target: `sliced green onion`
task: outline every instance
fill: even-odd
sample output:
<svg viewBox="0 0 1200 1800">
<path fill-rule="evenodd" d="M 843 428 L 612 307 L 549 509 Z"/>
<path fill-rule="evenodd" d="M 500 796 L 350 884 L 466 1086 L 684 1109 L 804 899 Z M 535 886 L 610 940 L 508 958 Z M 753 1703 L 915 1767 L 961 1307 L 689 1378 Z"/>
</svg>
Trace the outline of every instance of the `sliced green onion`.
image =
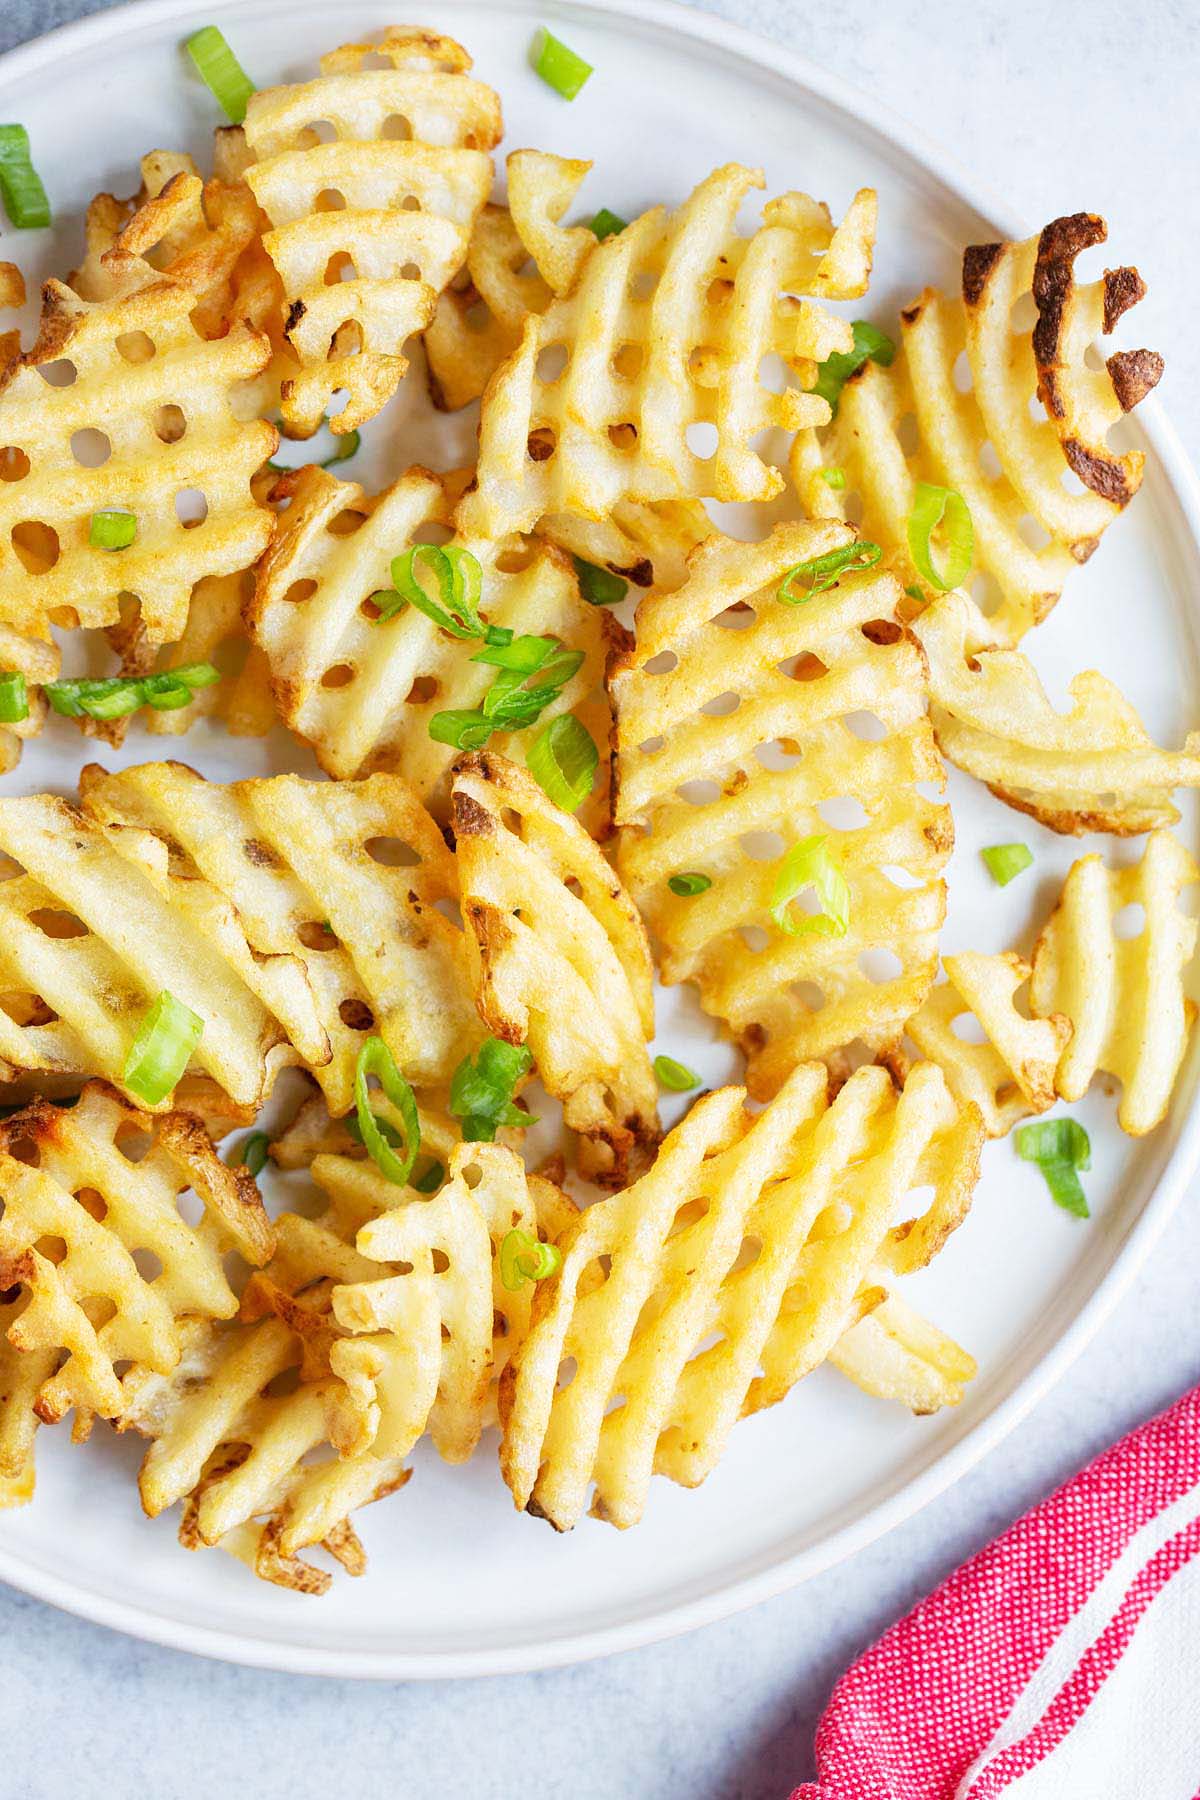
<svg viewBox="0 0 1200 1800">
<path fill-rule="evenodd" d="M 531 674 L 540 669 L 553 652 L 561 648 L 559 640 L 553 637 L 530 635 L 521 635 L 505 645 L 487 646 L 472 656 L 471 661 L 526 675 Z"/>
<path fill-rule="evenodd" d="M 162 990 L 143 1019 L 127 1055 L 122 1077 L 125 1088 L 149 1106 L 158 1105 L 174 1088 L 183 1074 L 204 1030 L 204 1020 L 166 990 Z"/>
<path fill-rule="evenodd" d="M 425 1194 L 431 1194 L 437 1191 L 444 1182 L 446 1173 L 444 1165 L 440 1161 L 430 1159 L 419 1175 L 415 1174 L 411 1184 L 416 1191 Z"/>
<path fill-rule="evenodd" d="M 493 722 L 481 710 L 454 709 L 437 712 L 428 721 L 428 734 L 433 740 L 464 750 L 476 750 L 485 747 L 495 728 Z"/>
<path fill-rule="evenodd" d="M 1085 1218 L 1091 1216 L 1077 1171 L 1091 1168 L 1091 1147 L 1087 1132 L 1074 1119 L 1063 1117 L 1023 1126 L 1016 1134 L 1015 1140 L 1018 1156 L 1039 1166 L 1056 1204 L 1075 1216 Z"/>
<path fill-rule="evenodd" d="M 507 1291 L 517 1292 L 527 1281 L 536 1283 L 555 1273 L 561 1265 L 562 1255 L 556 1246 L 542 1242 L 527 1232 L 514 1227 L 504 1236 L 499 1247 L 499 1270 L 502 1284 Z"/>
<path fill-rule="evenodd" d="M 526 1127 L 536 1122 L 526 1111 L 513 1103 L 513 1096 L 517 1083 L 533 1066 L 532 1054 L 525 1044 L 514 1045 L 495 1037 L 488 1037 L 474 1055 L 465 1057 L 452 1076 L 449 1101 L 449 1112 L 461 1121 L 463 1138 L 467 1141 L 491 1142 L 500 1126 Z"/>
<path fill-rule="evenodd" d="M 362 1142 L 373 1160 L 388 1181 L 399 1186 L 407 1185 L 419 1150 L 421 1131 L 415 1099 L 411 1088 L 399 1071 L 390 1051 L 380 1036 L 371 1036 L 362 1045 L 356 1061 L 354 1087 L 357 1123 Z M 400 1158 L 384 1133 L 372 1107 L 368 1079 L 373 1075 L 377 1078 L 385 1095 L 400 1112 L 405 1137 L 405 1155 Z"/>
<path fill-rule="evenodd" d="M 819 365 L 818 377 L 811 391 L 825 399 L 836 417 L 841 392 L 846 382 L 869 359 L 885 367 L 890 365 L 895 356 L 895 344 L 887 335 L 868 322 L 859 320 L 853 322 L 853 349 L 848 352 L 835 352 Z"/>
<path fill-rule="evenodd" d="M 904 591 L 906 595 L 923 606 L 927 604 L 927 597 L 923 589 L 917 585 L 912 584 L 905 587 Z"/>
<path fill-rule="evenodd" d="M 974 551 L 974 530 L 969 508 L 958 490 L 919 481 L 916 487 L 913 508 L 907 523 L 907 538 L 912 561 L 921 575 L 939 590 L 946 591 L 960 586 L 971 569 Z M 945 547 L 940 571 L 934 560 L 933 533 L 939 530 L 942 534 Z"/>
<path fill-rule="evenodd" d="M 809 935 L 845 936 L 848 929 L 850 916 L 850 890 L 842 869 L 827 847 L 825 835 L 814 835 L 801 840 L 784 857 L 773 888 L 770 913 L 777 927 L 787 935 Z M 821 910 L 816 915 L 792 912 L 790 903 L 807 887 L 814 889 Z"/>
<path fill-rule="evenodd" d="M 91 517 L 89 531 L 89 543 L 93 547 L 109 550 L 120 550 L 133 545 L 137 535 L 137 516 L 125 510 L 111 509 L 95 512 Z"/>
<path fill-rule="evenodd" d="M 820 469 L 820 477 L 830 488 L 836 491 L 844 490 L 846 483 L 845 473 L 841 468 L 834 466 L 828 466 Z"/>
<path fill-rule="evenodd" d="M 0 675 L 0 723 L 10 724 L 19 722 L 29 717 L 26 678 L 21 671 L 2 671 Z"/>
<path fill-rule="evenodd" d="M 244 1166 L 250 1175 L 256 1178 L 266 1164 L 269 1146 L 269 1138 L 266 1132 L 256 1131 L 249 1134 L 233 1148 L 226 1160 L 232 1166 Z"/>
<path fill-rule="evenodd" d="M 711 877 L 699 872 L 684 872 L 670 877 L 668 883 L 671 892 L 681 897 L 694 897 L 707 891 L 712 885 Z"/>
<path fill-rule="evenodd" d="M 625 598 L 629 583 L 609 570 L 588 562 L 577 556 L 572 556 L 580 592 L 585 601 L 596 606 L 616 604 Z"/>
<path fill-rule="evenodd" d="M 857 540 L 795 565 L 787 571 L 776 593 L 776 598 L 786 604 L 797 605 L 833 587 L 844 574 L 857 572 L 873 566 L 880 561 L 882 550 L 878 544 Z M 793 585 L 798 579 L 803 585 L 804 592 L 793 592 Z"/>
<path fill-rule="evenodd" d="M 1002 888 L 1034 862 L 1033 854 L 1025 844 L 1018 842 L 981 848 L 981 857 L 993 879 Z"/>
<path fill-rule="evenodd" d="M 603 241 L 610 236 L 618 234 L 627 227 L 627 221 L 607 208 L 601 208 L 592 219 L 589 227 L 599 241 Z"/>
<path fill-rule="evenodd" d="M 210 25 L 199 30 L 186 40 L 186 48 L 198 72 L 233 124 L 244 123 L 248 99 L 255 93 L 254 84 L 245 73 L 221 31 L 217 27 Z"/>
<path fill-rule="evenodd" d="M 323 469 L 328 469 L 348 460 L 356 454 L 361 444 L 361 435 L 356 429 L 348 433 L 337 435 L 337 450 L 319 465 Z"/>
<path fill-rule="evenodd" d="M 558 716 L 545 725 L 531 743 L 526 754 L 526 766 L 553 802 L 569 813 L 576 811 L 593 788 L 600 755 L 595 742 L 573 714 L 567 713 Z"/>
<path fill-rule="evenodd" d="M 656 1078 L 662 1087 L 673 1092 L 681 1092 L 688 1091 L 700 1085 L 700 1077 L 685 1065 L 666 1055 L 655 1056 L 653 1067 Z"/>
<path fill-rule="evenodd" d="M 536 33 L 531 50 L 531 59 L 534 70 L 544 81 L 565 99 L 574 100 L 593 71 L 592 66 L 574 52 L 546 28 L 542 27 Z"/>
<path fill-rule="evenodd" d="M 86 716 L 102 721 L 125 717 L 145 705 L 157 710 L 171 710 L 190 703 L 195 690 L 212 685 L 222 678 L 212 663 L 197 663 L 139 678 L 68 679 L 46 684 L 44 691 L 52 708 L 62 716 L 74 718 Z"/>
<path fill-rule="evenodd" d="M 48 227 L 51 222 L 51 211 L 44 187 L 31 161 L 29 138 L 25 127 L 18 124 L 0 125 L 0 192 L 8 218 L 16 229 Z"/>
<path fill-rule="evenodd" d="M 467 639 L 488 636 L 489 629 L 477 612 L 482 590 L 482 567 L 473 554 L 459 546 L 418 543 L 391 561 L 393 587 L 402 599 L 415 606 L 441 628 L 460 638 Z M 417 577 L 418 562 L 425 564 L 435 577 L 439 590 L 440 604 L 426 592 Z M 512 633 L 508 632 L 500 641 L 511 641 Z M 381 618 L 392 616 L 381 612 Z"/>
</svg>

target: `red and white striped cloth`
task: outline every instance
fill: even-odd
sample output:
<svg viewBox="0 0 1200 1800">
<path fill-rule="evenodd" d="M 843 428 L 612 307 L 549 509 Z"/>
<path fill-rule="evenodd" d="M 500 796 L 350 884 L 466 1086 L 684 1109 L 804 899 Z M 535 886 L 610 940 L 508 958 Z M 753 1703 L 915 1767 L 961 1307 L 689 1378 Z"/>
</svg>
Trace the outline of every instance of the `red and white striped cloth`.
<svg viewBox="0 0 1200 1800">
<path fill-rule="evenodd" d="M 1200 1800 L 1200 1393 L 1200 1388 L 1111 1448 L 959 1570 L 863 1655 L 838 1682 L 817 1732 L 818 1780 L 796 1789 L 791 1800 L 1148 1800 Z"/>
</svg>

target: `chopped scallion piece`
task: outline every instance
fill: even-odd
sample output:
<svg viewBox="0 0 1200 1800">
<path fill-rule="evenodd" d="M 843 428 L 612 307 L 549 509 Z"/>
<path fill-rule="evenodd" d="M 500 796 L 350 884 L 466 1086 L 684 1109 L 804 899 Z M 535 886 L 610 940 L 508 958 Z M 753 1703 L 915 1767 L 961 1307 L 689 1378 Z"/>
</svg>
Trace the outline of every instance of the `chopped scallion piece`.
<svg viewBox="0 0 1200 1800">
<path fill-rule="evenodd" d="M 510 1292 L 518 1291 L 527 1281 L 537 1282 L 555 1273 L 561 1265 L 562 1255 L 556 1246 L 542 1242 L 522 1229 L 514 1228 L 504 1235 L 499 1247 L 499 1268 L 502 1285 Z"/>
<path fill-rule="evenodd" d="M 532 1054 L 526 1045 L 514 1045 L 495 1037 L 488 1037 L 480 1046 L 477 1052 L 464 1058 L 452 1076 L 449 1101 L 449 1112 L 461 1121 L 463 1139 L 472 1142 L 493 1142 L 497 1128 L 504 1126 L 526 1127 L 536 1122 L 525 1110 L 515 1105 L 513 1096 L 517 1083 L 533 1066 Z"/>
<path fill-rule="evenodd" d="M 190 703 L 196 690 L 212 685 L 222 678 L 212 663 L 197 663 L 139 678 L 66 679 L 46 684 L 44 691 L 51 707 L 62 716 L 77 718 L 85 716 L 104 721 L 126 716 L 144 706 L 157 710 L 172 710 Z"/>
<path fill-rule="evenodd" d="M 26 679 L 21 671 L 2 671 L 0 675 L 0 723 L 11 724 L 25 720 L 29 715 Z"/>
<path fill-rule="evenodd" d="M 974 529 L 969 508 L 958 490 L 918 481 L 915 492 L 913 507 L 907 522 L 907 538 L 912 561 L 923 578 L 942 592 L 961 586 L 971 568 L 974 552 Z M 939 551 L 941 568 L 934 562 L 934 532 L 940 532 L 942 542 Z"/>
<path fill-rule="evenodd" d="M 256 1178 L 266 1164 L 269 1146 L 268 1134 L 259 1130 L 249 1134 L 233 1148 L 226 1160 L 232 1166 L 244 1166 L 250 1175 Z"/>
<path fill-rule="evenodd" d="M 527 767 L 553 802 L 568 812 L 575 812 L 593 788 L 599 755 L 595 742 L 573 714 L 563 713 L 551 720 L 532 741 L 526 755 Z"/>
<path fill-rule="evenodd" d="M 590 228 L 600 242 L 611 236 L 618 234 L 626 228 L 628 222 L 607 208 L 601 208 L 590 221 Z"/>
<path fill-rule="evenodd" d="M 363 1144 L 387 1180 L 397 1186 L 407 1185 L 415 1163 L 420 1144 L 420 1122 L 412 1089 L 399 1071 L 388 1047 L 379 1036 L 371 1036 L 362 1045 L 356 1061 L 354 1089 L 357 1123 Z M 405 1154 L 401 1158 L 386 1137 L 372 1108 L 368 1080 L 373 1075 L 377 1078 L 384 1093 L 400 1113 L 405 1137 Z"/>
<path fill-rule="evenodd" d="M 827 401 L 836 417 L 841 392 L 846 382 L 868 359 L 889 367 L 895 356 L 895 344 L 889 337 L 868 321 L 853 321 L 853 349 L 848 352 L 835 352 L 819 365 L 818 378 L 812 390 Z"/>
<path fill-rule="evenodd" d="M 574 52 L 546 28 L 542 27 L 536 32 L 531 51 L 531 59 L 534 70 L 544 81 L 565 99 L 574 100 L 593 71 L 592 66 Z"/>
<path fill-rule="evenodd" d="M 981 857 L 993 879 L 1002 888 L 1034 862 L 1033 854 L 1025 844 L 1017 842 L 981 848 Z"/>
<path fill-rule="evenodd" d="M 482 568 L 476 556 L 459 546 L 418 543 L 392 560 L 391 571 L 394 588 L 401 600 L 415 606 L 442 629 L 461 639 L 483 638 L 488 642 L 510 642 L 512 633 L 501 628 L 488 627 L 479 615 L 478 605 L 482 592 Z M 436 579 L 440 600 L 433 599 L 418 580 L 418 563 L 424 563 Z M 400 608 L 394 607 L 380 612 L 380 623 Z"/>
<path fill-rule="evenodd" d="M 1015 1135 L 1016 1150 L 1022 1159 L 1036 1163 L 1041 1170 L 1056 1204 L 1075 1216 L 1085 1218 L 1091 1216 L 1077 1171 L 1091 1168 L 1091 1148 L 1087 1132 L 1073 1118 L 1061 1117 L 1024 1126 Z"/>
<path fill-rule="evenodd" d="M 923 606 L 927 604 L 927 597 L 923 589 L 915 584 L 911 584 L 905 587 L 904 591 L 907 596 Z"/>
<path fill-rule="evenodd" d="M 6 213 L 12 225 L 18 229 L 48 227 L 51 222 L 51 211 L 44 187 L 31 161 L 29 138 L 25 127 L 18 124 L 0 125 L 0 192 Z"/>
<path fill-rule="evenodd" d="M 361 444 L 361 434 L 354 430 L 336 437 L 337 449 L 319 465 L 323 469 L 328 469 L 348 460 L 356 454 Z"/>
<path fill-rule="evenodd" d="M 248 99 L 256 92 L 254 85 L 240 65 L 223 34 L 217 27 L 210 25 L 199 30 L 186 40 L 186 48 L 198 72 L 233 124 L 244 123 Z"/>
<path fill-rule="evenodd" d="M 693 897 L 703 893 L 712 886 L 711 877 L 699 872 L 685 872 L 670 877 L 668 883 L 671 892 L 681 897 Z"/>
<path fill-rule="evenodd" d="M 453 709 L 438 712 L 431 717 L 428 724 L 428 734 L 434 741 L 448 744 L 462 750 L 477 750 L 486 746 L 494 728 L 493 723 L 481 710 Z"/>
<path fill-rule="evenodd" d="M 93 547 L 109 550 L 120 550 L 133 545 L 137 535 L 137 516 L 125 510 L 112 509 L 95 512 L 91 517 L 89 531 L 89 543 Z"/>
<path fill-rule="evenodd" d="M 820 474 L 822 480 L 832 489 L 836 491 L 844 490 L 846 483 L 845 473 L 841 468 L 834 466 L 829 466 L 821 469 Z"/>
<path fill-rule="evenodd" d="M 770 914 L 777 927 L 787 935 L 809 935 L 844 936 L 848 930 L 850 915 L 850 891 L 843 871 L 827 847 L 825 835 L 814 835 L 801 840 L 783 858 L 773 889 Z M 815 891 L 820 909 L 816 914 L 796 913 L 790 904 L 804 889 L 810 887 Z"/>
<path fill-rule="evenodd" d="M 411 1184 L 416 1191 L 425 1194 L 435 1193 L 444 1182 L 446 1172 L 443 1164 L 436 1160 L 430 1160 L 419 1175 L 414 1174 Z"/>
<path fill-rule="evenodd" d="M 596 606 L 617 604 L 625 598 L 629 583 L 609 570 L 590 563 L 577 556 L 572 556 L 580 592 L 585 601 Z"/>
<path fill-rule="evenodd" d="M 777 599 L 791 605 L 798 605 L 833 587 L 843 575 L 867 569 L 880 561 L 882 550 L 878 544 L 856 540 L 795 565 L 787 571 L 775 594 Z M 802 583 L 803 592 L 793 591 L 793 583 Z"/>
<path fill-rule="evenodd" d="M 653 1067 L 656 1078 L 662 1087 L 673 1092 L 682 1092 L 689 1091 L 700 1085 L 700 1077 L 685 1065 L 667 1055 L 660 1055 L 654 1058 Z"/>
<path fill-rule="evenodd" d="M 146 1105 L 156 1106 L 170 1094 L 183 1074 L 204 1030 L 204 1020 L 166 990 L 161 990 L 143 1020 L 127 1055 L 122 1077 L 125 1088 Z"/>
</svg>

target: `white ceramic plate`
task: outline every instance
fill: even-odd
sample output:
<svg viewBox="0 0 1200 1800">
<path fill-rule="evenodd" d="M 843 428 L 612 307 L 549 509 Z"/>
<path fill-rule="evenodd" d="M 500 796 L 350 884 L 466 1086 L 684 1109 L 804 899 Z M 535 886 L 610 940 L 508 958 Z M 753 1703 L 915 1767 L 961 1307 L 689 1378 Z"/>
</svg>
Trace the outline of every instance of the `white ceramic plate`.
<svg viewBox="0 0 1200 1800">
<path fill-rule="evenodd" d="M 1115 1131 L 1111 1098 L 1097 1090 L 1076 1111 L 1093 1135 L 1092 1222 L 1083 1225 L 1054 1209 L 1037 1173 L 1003 1144 L 990 1148 L 972 1217 L 914 1289 L 916 1301 L 977 1354 L 982 1372 L 959 1410 L 917 1421 L 820 1370 L 780 1407 L 737 1428 L 723 1465 L 696 1494 L 656 1482 L 644 1523 L 626 1535 L 589 1520 L 564 1539 L 510 1507 L 489 1442 L 469 1467 L 451 1470 L 421 1452 L 409 1489 L 362 1518 L 371 1571 L 314 1601 L 258 1583 L 221 1552 L 187 1555 L 175 1543 L 173 1518 L 143 1522 L 133 1483 L 139 1446 L 102 1432 L 85 1451 L 43 1431 L 36 1504 L 0 1518 L 0 1578 L 81 1615 L 179 1648 L 282 1669 L 337 1675 L 424 1677 L 511 1671 L 581 1659 L 703 1624 L 800 1581 L 892 1527 L 994 1446 L 1079 1352 L 1129 1281 L 1187 1184 L 1200 1140 L 1194 1056 L 1183 1074 L 1172 1120 L 1141 1146 Z M 584 202 L 630 215 L 660 198 L 677 203 L 704 172 L 728 158 L 765 166 L 771 192 L 801 186 L 842 209 L 863 182 L 880 190 L 881 227 L 870 313 L 884 322 L 927 281 L 954 283 L 961 244 L 1023 228 L 972 191 L 935 151 L 913 152 L 914 133 L 801 60 L 710 17 L 651 0 L 529 6 L 521 0 L 438 0 L 415 14 L 461 39 L 504 99 L 508 149 L 528 144 L 595 159 Z M 24 121 L 57 213 L 54 233 L 8 237 L 3 248 L 35 278 L 73 266 L 84 204 L 96 189 L 131 192 L 139 153 L 152 146 L 188 147 L 203 160 L 215 109 L 178 48 L 188 29 L 216 19 L 259 83 L 307 76 L 318 52 L 387 22 L 385 6 L 286 0 L 152 0 L 71 26 L 0 61 L 0 118 Z M 1180 739 L 1200 674 L 1187 585 L 1196 578 L 1200 509 L 1194 477 L 1152 404 L 1141 409 L 1152 456 L 1144 491 L 1031 646 L 1040 669 L 1058 695 L 1083 654 L 1120 682 L 1161 743 Z M 958 777 L 951 783 L 958 836 L 946 946 L 997 949 L 1028 939 L 1079 846 L 1054 839 Z M 469 453 L 473 421 L 430 416 L 418 377 L 371 427 L 351 473 L 377 484 L 414 459 L 449 467 Z M 182 752 L 213 778 L 315 765 L 280 733 L 264 746 L 198 730 Z M 548 19 L 597 69 L 578 101 L 566 106 L 530 73 L 525 53 L 535 27 Z M 694 1009 L 661 995 L 659 1042 L 716 1082 L 735 1072 L 735 1059 Z M 13 791 L 72 786 L 85 750 L 73 730 L 57 720 L 5 784 Z M 978 847 L 1017 837 L 1035 848 L 1036 869 L 1002 893 L 980 871 Z M 121 761 L 171 753 L 172 743 L 133 731 Z"/>
</svg>

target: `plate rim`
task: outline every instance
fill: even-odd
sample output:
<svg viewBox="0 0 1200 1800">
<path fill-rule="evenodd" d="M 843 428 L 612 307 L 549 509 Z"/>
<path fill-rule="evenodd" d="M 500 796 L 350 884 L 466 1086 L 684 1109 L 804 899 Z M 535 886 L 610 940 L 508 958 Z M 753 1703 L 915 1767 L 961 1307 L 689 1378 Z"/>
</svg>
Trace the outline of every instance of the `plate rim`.
<svg viewBox="0 0 1200 1800">
<path fill-rule="evenodd" d="M 1163 1170 L 1095 1289 L 1040 1360 L 990 1412 L 923 1470 L 840 1529 L 756 1572 L 618 1623 L 531 1641 L 464 1651 L 376 1651 L 294 1644 L 172 1618 L 153 1609 L 90 1592 L 0 1546 L 0 1581 L 63 1611 L 144 1641 L 243 1666 L 333 1678 L 427 1680 L 521 1673 L 579 1663 L 682 1635 L 772 1598 L 845 1560 L 921 1510 L 996 1447 L 1057 1383 L 1122 1300 L 1167 1225 L 1200 1161 L 1200 1103 L 1193 1104 L 1182 1121 Z M 1028 236 L 1032 229 L 957 160 L 957 156 L 882 101 L 795 51 L 734 22 L 671 0 L 547 0 L 541 9 L 547 18 L 627 19 L 727 55 L 786 82 L 884 140 L 1011 239 Z M 65 24 L 0 54 L 0 82 L 38 76 L 58 57 L 178 20 L 195 20 L 196 0 L 124 0 L 120 5 Z M 1139 406 L 1139 424 L 1178 506 L 1200 562 L 1200 479 L 1156 396 Z M 237 14 L 242 0 L 207 0 L 206 16 Z M 525 12 L 528 0 L 489 0 L 497 12 Z M 438 0 L 452 14 L 463 0 Z M 285 0 L 261 0 L 262 5 L 284 10 Z"/>
</svg>

